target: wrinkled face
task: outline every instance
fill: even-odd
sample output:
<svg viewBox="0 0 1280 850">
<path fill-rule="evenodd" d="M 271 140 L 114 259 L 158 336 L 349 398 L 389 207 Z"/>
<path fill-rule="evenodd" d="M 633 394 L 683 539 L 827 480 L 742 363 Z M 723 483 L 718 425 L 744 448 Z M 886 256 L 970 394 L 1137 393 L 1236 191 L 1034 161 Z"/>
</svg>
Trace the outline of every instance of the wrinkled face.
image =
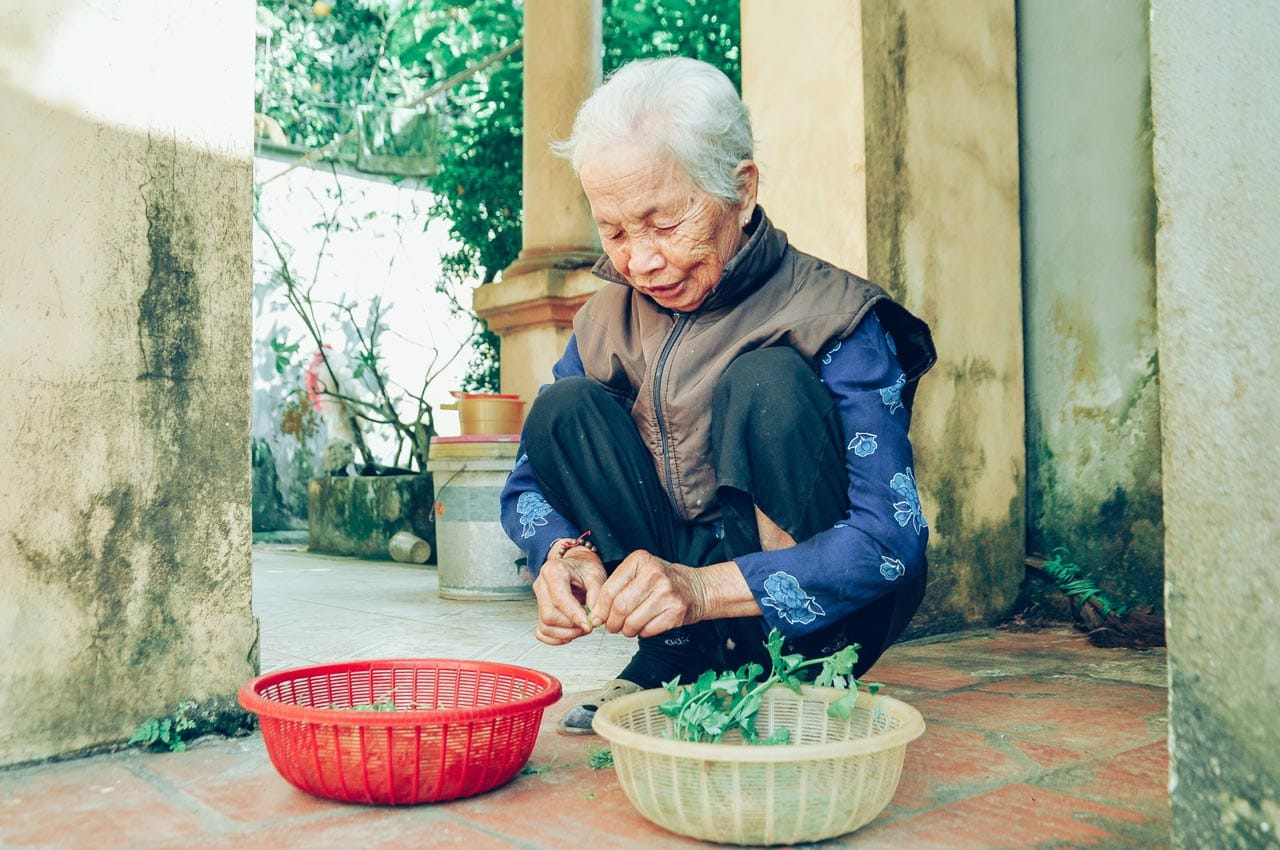
<svg viewBox="0 0 1280 850">
<path fill-rule="evenodd" d="M 651 146 L 633 145 L 613 149 L 585 160 L 578 173 L 599 231 L 602 247 L 615 267 L 630 284 L 663 307 L 681 313 L 697 309 L 720 280 L 725 265 L 737 251 L 743 239 L 744 219 L 748 219 L 755 206 L 755 165 L 745 160 L 739 167 L 747 187 L 738 203 L 729 204 L 698 189 L 683 169 L 664 153 L 655 153 Z"/>
</svg>

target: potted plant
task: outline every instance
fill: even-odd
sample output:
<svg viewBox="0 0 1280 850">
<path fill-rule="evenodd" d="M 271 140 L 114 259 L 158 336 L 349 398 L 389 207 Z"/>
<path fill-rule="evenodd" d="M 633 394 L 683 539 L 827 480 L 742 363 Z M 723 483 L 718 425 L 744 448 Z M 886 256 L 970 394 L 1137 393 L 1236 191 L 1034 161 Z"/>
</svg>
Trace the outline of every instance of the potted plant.
<svg viewBox="0 0 1280 850">
<path fill-rule="evenodd" d="M 274 255 L 273 273 L 287 303 L 304 326 L 304 341 L 315 347 L 302 371 L 306 401 L 327 432 L 319 474 L 307 481 L 309 546 L 312 551 L 371 558 L 388 558 L 392 538 L 405 531 L 435 547 L 434 488 L 428 465 L 432 438 L 436 433 L 434 409 L 426 394 L 433 381 L 469 346 L 465 343 L 445 357 L 437 351 L 424 368 L 420 384 L 411 388 L 392 380 L 381 352 L 380 340 L 388 330 L 385 306 L 377 296 L 363 304 L 344 298 L 337 301 L 318 300 L 293 271 L 288 252 L 259 216 L 256 220 Z M 316 226 L 328 231 L 336 226 L 337 208 Z M 305 354 L 302 342 L 289 347 L 290 354 Z"/>
</svg>

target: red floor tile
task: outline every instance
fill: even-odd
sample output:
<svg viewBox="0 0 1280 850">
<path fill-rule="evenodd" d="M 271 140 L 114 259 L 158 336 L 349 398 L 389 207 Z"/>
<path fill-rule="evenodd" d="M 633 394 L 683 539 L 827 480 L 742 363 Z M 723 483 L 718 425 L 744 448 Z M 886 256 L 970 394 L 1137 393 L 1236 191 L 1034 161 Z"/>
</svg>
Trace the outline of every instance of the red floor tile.
<svg viewBox="0 0 1280 850">
<path fill-rule="evenodd" d="M 957 671 L 944 661 L 926 660 L 914 661 L 899 655 L 891 659 L 879 662 L 865 678 L 885 685 L 888 693 L 898 695 L 898 688 L 904 686 L 925 691 L 945 691 L 970 686 L 982 681 L 970 672 Z"/>
<path fill-rule="evenodd" d="M 334 802 L 308 795 L 290 784 L 271 766 L 260 739 L 239 742 L 241 748 L 253 747 L 256 757 L 246 758 L 243 752 L 198 748 L 182 753 L 146 756 L 141 765 L 160 779 L 231 820 L 243 824 L 266 823 L 331 811 Z"/>
<path fill-rule="evenodd" d="M 113 761 L 94 760 L 46 765 L 12 773 L 0 773 L 0 846 L 9 847 L 111 850 L 136 847 L 142 842 L 176 840 L 203 833 L 207 826 L 198 815 L 188 811 L 122 765 Z"/>
<path fill-rule="evenodd" d="M 1129 810 L 1085 800 L 1043 788 L 1021 784 L 1009 786 L 941 808 L 905 818 L 875 822 L 834 845 L 862 850 L 903 850 L 907 848 L 928 848 L 932 850 L 990 850 L 994 848 L 1093 847 L 1107 841 L 1113 846 L 1145 847 L 1147 844 L 1128 844 L 1134 834 L 1145 829 L 1158 832 L 1161 826 L 1158 822 L 1153 828 L 1144 817 Z"/>
<path fill-rule="evenodd" d="M 1168 758 L 1167 739 L 1156 743 L 1118 754 L 1102 762 L 1058 771 L 1047 777 L 1044 783 L 1056 789 L 1077 795 L 1110 802 L 1145 812 L 1168 812 Z"/>
<path fill-rule="evenodd" d="M 1004 733 L 1016 739 L 1068 750 L 1096 754 L 1117 752 L 1154 742 L 1165 735 L 1164 694 L 1150 688 L 1113 682 L 1068 685 L 1061 681 L 1030 677 L 918 700 L 915 704 L 928 722 L 932 719 L 967 727 Z"/>
<path fill-rule="evenodd" d="M 990 789 L 995 785 L 1039 774 L 1043 770 L 1029 758 L 1021 757 L 1017 750 L 992 744 L 985 733 L 960 729 L 942 724 L 935 724 L 928 727 L 924 736 L 908 746 L 898 790 L 892 801 L 893 806 L 909 809 L 918 809 L 974 795 Z"/>
<path fill-rule="evenodd" d="M 459 816 L 493 834 L 520 839 L 538 847 L 557 848 L 579 842 L 593 850 L 635 850 L 639 848 L 664 848 L 703 847 L 702 843 L 670 833 L 644 818 L 627 799 L 612 769 L 596 771 L 588 767 L 576 765 L 535 775 L 520 777 L 518 781 L 457 808 Z M 567 836 L 579 836 L 578 842 L 566 841 Z"/>
<path fill-rule="evenodd" d="M 1168 845 L 1164 692 L 1159 688 L 1090 676 L 1100 656 L 1144 669 L 1163 660 L 1091 648 L 1082 637 L 1066 631 L 1029 634 L 980 633 L 952 641 L 894 647 L 869 677 L 922 711 L 929 728 L 910 748 L 898 794 L 882 817 L 852 835 L 811 847 L 868 850 L 995 850 L 999 848 L 1160 848 Z M 612 769 L 596 771 L 586 764 L 590 753 L 607 745 L 598 738 L 557 736 L 553 725 L 575 699 L 568 696 L 548 710 L 527 774 L 488 794 L 444 804 L 403 808 L 361 807 L 313 798 L 289 786 L 272 768 L 259 739 L 206 742 L 183 754 L 149 755 L 134 753 L 0 772 L 0 847 L 186 850 L 268 847 L 272 850 L 447 848 L 474 850 L 640 850 L 712 846 L 666 832 L 642 817 L 627 800 Z"/>
<path fill-rule="evenodd" d="M 1032 761 L 1043 770 L 1053 770 L 1079 761 L 1082 757 L 1080 753 L 1030 742 L 1013 739 L 1007 739 L 1004 745 L 1014 748 Z"/>
<path fill-rule="evenodd" d="M 371 808 L 347 806 L 335 810 L 334 815 L 297 820 L 265 827 L 240 828 L 233 832 L 196 838 L 169 845 L 148 846 L 145 850 L 243 850 L 247 848 L 314 850 L 428 850 L 523 850 L 527 845 L 488 834 L 430 807 L 398 808 Z"/>
</svg>

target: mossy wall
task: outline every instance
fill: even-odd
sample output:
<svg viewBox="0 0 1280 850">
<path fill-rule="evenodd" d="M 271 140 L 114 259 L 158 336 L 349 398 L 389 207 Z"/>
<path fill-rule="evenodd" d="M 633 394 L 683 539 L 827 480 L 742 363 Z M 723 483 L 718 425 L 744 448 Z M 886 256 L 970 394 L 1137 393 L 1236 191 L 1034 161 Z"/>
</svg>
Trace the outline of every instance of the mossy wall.
<svg viewBox="0 0 1280 850">
<path fill-rule="evenodd" d="M 1023 577 L 1025 479 L 1023 353 L 1019 225 L 1015 20 L 1012 0 L 925 5 L 897 0 L 864 0 L 861 13 L 866 142 L 867 257 L 869 275 L 931 324 L 940 360 L 920 384 L 912 428 L 917 478 L 931 531 L 929 589 L 911 630 L 917 634 L 997 621 L 1010 612 Z"/>
<path fill-rule="evenodd" d="M 6 125 L 0 160 L 1 303 L 3 312 L 0 439 L 0 641 L 6 660 L 0 672 L 0 766 L 124 742 L 141 720 L 172 711 L 180 701 L 230 695 L 256 670 L 256 625 L 250 609 L 249 336 L 253 4 L 245 0 L 220 5 L 217 14 L 178 2 L 55 0 L 10 9 L 0 36 L 0 112 Z"/>
<path fill-rule="evenodd" d="M 308 481 L 308 499 L 309 549 L 316 552 L 385 560 L 390 558 L 389 541 L 399 531 L 409 532 L 429 543 L 432 548 L 431 562 L 435 562 L 436 534 L 433 476 L 427 473 L 411 475 L 313 478 Z"/>
<path fill-rule="evenodd" d="M 1027 404 L 1028 550 L 1047 554 L 1063 546 L 1116 603 L 1163 608 L 1163 527 L 1154 243 L 1156 205 L 1152 175 L 1147 2 L 1095 4 L 1084 15 L 1076 5 L 1019 0 L 1018 7 L 1019 101 Z"/>
</svg>

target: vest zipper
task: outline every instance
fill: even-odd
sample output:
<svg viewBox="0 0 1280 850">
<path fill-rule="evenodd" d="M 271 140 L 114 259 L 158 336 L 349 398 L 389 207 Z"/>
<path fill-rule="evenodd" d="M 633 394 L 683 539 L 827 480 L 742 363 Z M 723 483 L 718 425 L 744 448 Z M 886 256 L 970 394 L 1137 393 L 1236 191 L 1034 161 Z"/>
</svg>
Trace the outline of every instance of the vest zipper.
<svg viewBox="0 0 1280 850">
<path fill-rule="evenodd" d="M 675 344 L 689 322 L 689 315 L 675 312 L 675 325 L 661 351 L 656 365 L 653 383 L 653 403 L 656 422 L 658 426 L 665 473 L 664 482 L 667 492 L 681 514 L 680 503 L 674 488 L 673 473 L 667 427 L 662 409 L 661 396 L 661 385 L 667 359 Z"/>
</svg>

